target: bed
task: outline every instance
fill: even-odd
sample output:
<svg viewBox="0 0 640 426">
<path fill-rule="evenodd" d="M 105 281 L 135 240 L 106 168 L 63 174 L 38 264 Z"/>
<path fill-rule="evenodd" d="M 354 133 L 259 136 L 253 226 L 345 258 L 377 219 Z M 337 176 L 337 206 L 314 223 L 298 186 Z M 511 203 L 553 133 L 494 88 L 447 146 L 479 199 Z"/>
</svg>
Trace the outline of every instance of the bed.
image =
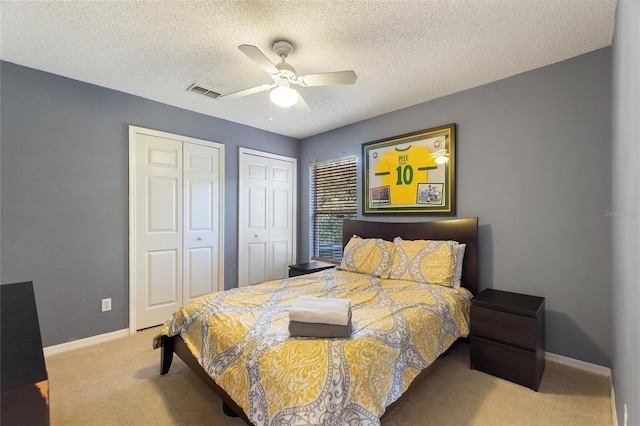
<svg viewBox="0 0 640 426">
<path fill-rule="evenodd" d="M 415 223 L 397 223 L 345 220 L 343 224 L 342 245 L 349 250 L 362 241 L 396 247 L 398 254 L 416 240 L 436 240 L 450 245 L 438 247 L 443 249 L 465 244 L 462 260 L 462 275 L 459 285 L 433 285 L 397 274 L 402 261 L 395 252 L 391 275 L 354 271 L 344 259 L 341 269 L 330 269 L 315 273 L 207 295 L 178 309 L 154 339 L 154 347 L 161 348 L 161 374 L 167 374 L 175 352 L 222 400 L 225 414 L 239 416 L 248 424 L 264 425 L 287 424 L 378 424 L 386 408 L 403 395 L 410 384 L 458 340 L 467 336 L 469 331 L 469 300 L 477 291 L 478 266 L 477 217 Z M 352 335 L 348 338 L 326 338 L 292 337 L 287 333 L 288 311 L 295 299 L 300 296 L 349 299 L 353 307 Z"/>
</svg>

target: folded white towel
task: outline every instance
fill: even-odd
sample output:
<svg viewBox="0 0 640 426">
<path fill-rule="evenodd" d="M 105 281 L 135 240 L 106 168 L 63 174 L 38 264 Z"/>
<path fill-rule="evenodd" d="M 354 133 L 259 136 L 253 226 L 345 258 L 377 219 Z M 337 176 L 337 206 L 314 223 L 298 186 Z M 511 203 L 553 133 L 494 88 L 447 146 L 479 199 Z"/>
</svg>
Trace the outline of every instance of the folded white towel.
<svg viewBox="0 0 640 426">
<path fill-rule="evenodd" d="M 293 321 L 312 323 L 320 323 L 345 326 L 349 323 L 350 317 L 351 301 L 348 299 L 332 299 L 303 296 L 299 296 L 293 303 L 289 312 L 289 319 Z"/>
</svg>

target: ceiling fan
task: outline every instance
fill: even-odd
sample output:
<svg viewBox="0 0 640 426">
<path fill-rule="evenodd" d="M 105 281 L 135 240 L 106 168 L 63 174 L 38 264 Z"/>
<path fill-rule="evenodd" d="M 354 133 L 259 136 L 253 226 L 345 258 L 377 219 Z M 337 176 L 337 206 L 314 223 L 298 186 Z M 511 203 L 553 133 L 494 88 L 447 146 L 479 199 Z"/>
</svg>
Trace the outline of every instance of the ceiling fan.
<svg viewBox="0 0 640 426">
<path fill-rule="evenodd" d="M 296 70 L 290 64 L 286 63 L 286 59 L 294 50 L 293 44 L 285 40 L 277 40 L 272 45 L 272 49 L 281 58 L 281 62 L 275 65 L 255 46 L 246 44 L 238 46 L 240 50 L 270 75 L 273 80 L 272 84 L 265 84 L 220 96 L 216 99 L 234 99 L 270 90 L 270 98 L 273 103 L 282 107 L 289 107 L 295 105 L 298 110 L 309 111 L 310 109 L 297 90 L 293 89 L 290 85 L 298 85 L 303 87 L 341 85 L 355 84 L 357 77 L 353 70 L 303 75 L 297 75 Z"/>
</svg>

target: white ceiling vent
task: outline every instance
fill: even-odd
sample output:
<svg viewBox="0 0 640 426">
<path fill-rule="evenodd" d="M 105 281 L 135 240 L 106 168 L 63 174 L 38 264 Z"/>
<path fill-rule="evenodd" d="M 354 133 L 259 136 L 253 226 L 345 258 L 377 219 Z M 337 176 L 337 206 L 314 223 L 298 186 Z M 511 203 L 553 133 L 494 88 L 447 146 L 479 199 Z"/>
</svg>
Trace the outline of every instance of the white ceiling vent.
<svg viewBox="0 0 640 426">
<path fill-rule="evenodd" d="M 220 93 L 215 92 L 209 89 L 203 87 L 195 83 L 190 86 L 189 86 L 187 90 L 190 91 L 204 95 L 212 98 L 216 98 L 220 96 Z"/>
</svg>

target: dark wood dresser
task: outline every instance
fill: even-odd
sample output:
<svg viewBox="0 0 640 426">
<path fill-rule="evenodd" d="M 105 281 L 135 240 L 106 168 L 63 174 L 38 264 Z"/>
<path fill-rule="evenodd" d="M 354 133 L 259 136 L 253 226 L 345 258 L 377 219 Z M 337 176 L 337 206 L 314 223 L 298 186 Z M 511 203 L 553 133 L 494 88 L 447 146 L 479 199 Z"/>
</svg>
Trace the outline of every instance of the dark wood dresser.
<svg viewBox="0 0 640 426">
<path fill-rule="evenodd" d="M 0 403 L 1 409 L 0 422 L 3 426 L 20 425 L 49 425 L 49 386 L 44 356 L 32 281 L 13 284 L 0 285 L 0 342 L 1 396 Z"/>
<path fill-rule="evenodd" d="M 471 325 L 470 342 L 471 368 L 479 370 L 528 387 L 538 391 L 545 365 L 545 298 L 491 289 L 485 289 L 471 300 Z"/>
<path fill-rule="evenodd" d="M 316 261 L 306 263 L 302 263 L 289 266 L 289 277 L 291 277 L 308 274 L 316 272 L 327 269 L 333 268 L 337 265 Z"/>
</svg>

